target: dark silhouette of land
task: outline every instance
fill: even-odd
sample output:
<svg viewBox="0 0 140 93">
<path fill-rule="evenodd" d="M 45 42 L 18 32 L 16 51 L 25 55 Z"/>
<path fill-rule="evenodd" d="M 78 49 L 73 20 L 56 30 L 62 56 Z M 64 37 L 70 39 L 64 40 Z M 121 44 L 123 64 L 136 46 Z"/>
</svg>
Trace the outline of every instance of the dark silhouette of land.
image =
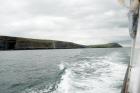
<svg viewBox="0 0 140 93">
<path fill-rule="evenodd" d="M 60 41 L 52 40 L 46 40 L 36 39 L 26 38 L 18 37 L 4 36 L 0 36 L 0 50 L 22 50 L 37 49 L 69 49 L 84 48 L 118 48 L 123 47 L 120 44 L 116 43 L 103 44 L 99 45 L 90 45 L 90 46 L 78 44 L 71 42 Z"/>
</svg>

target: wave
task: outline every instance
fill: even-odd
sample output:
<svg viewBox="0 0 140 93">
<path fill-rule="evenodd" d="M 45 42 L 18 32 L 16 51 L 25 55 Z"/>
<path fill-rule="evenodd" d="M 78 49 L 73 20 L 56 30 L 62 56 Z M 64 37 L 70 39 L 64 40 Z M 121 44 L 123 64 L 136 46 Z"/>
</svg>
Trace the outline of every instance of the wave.
<svg viewBox="0 0 140 93">
<path fill-rule="evenodd" d="M 22 93 L 54 93 L 54 91 L 56 91 L 58 87 L 58 86 L 61 81 L 63 77 L 66 72 L 66 66 L 65 68 L 63 64 L 60 64 L 59 67 L 60 71 L 57 76 L 55 81 L 54 82 L 47 85 L 46 86 L 44 89 L 40 89 L 34 88 L 27 89 L 21 92 Z M 48 87 L 48 85 L 49 85 L 49 86 Z"/>
<path fill-rule="evenodd" d="M 27 93 L 118 93 L 120 92 L 124 74 L 126 69 L 126 65 L 121 63 L 123 55 L 117 52 L 112 52 L 114 53 L 105 56 L 93 57 L 85 57 L 86 60 L 79 60 L 76 62 L 64 62 L 59 65 L 60 72 L 55 82 L 50 86 L 45 88 L 45 89 L 37 91 L 36 90 L 29 92 L 24 92 Z"/>
<path fill-rule="evenodd" d="M 73 62 L 72 64 L 68 64 L 69 66 L 65 73 L 62 77 L 62 79 L 58 86 L 57 90 L 51 93 L 118 93 L 121 91 L 121 87 L 123 79 L 124 74 L 125 72 L 126 66 L 125 64 L 121 64 L 121 62 L 116 62 L 122 60 L 121 55 L 122 57 L 124 56 L 117 52 L 115 52 L 109 55 L 99 57 L 95 60 L 93 56 L 93 60 L 90 56 L 90 61 L 85 60 L 79 60 L 79 62 Z M 87 56 L 86 58 L 88 58 Z"/>
</svg>

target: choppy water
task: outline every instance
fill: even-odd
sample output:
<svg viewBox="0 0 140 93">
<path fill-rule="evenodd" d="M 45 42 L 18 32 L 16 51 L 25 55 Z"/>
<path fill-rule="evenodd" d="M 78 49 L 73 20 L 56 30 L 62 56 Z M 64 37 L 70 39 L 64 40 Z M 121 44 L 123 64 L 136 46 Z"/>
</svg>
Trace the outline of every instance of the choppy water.
<svg viewBox="0 0 140 93">
<path fill-rule="evenodd" d="M 115 49 L 79 49 L 57 50 L 38 50 L 16 51 L 1 51 L 0 54 L 0 93 L 120 93 L 123 80 L 128 61 L 129 61 L 129 49 L 127 48 L 121 48 Z"/>
</svg>

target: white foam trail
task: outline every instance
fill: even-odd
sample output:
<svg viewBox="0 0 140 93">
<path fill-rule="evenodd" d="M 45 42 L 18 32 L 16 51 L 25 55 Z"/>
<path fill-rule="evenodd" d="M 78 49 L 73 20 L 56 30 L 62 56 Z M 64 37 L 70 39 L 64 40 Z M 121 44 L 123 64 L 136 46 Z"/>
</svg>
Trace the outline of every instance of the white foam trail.
<svg viewBox="0 0 140 93">
<path fill-rule="evenodd" d="M 115 52 L 112 54 L 100 57 L 97 58 L 99 59 L 94 60 L 94 59 L 88 62 L 89 61 L 73 62 L 75 63 L 71 64 L 71 67 L 67 69 L 65 73 L 62 77 L 62 80 L 60 84 L 58 85 L 58 89 L 54 92 L 51 93 L 120 93 L 121 89 L 118 89 L 118 87 L 122 84 L 124 75 L 125 75 L 126 65 L 119 63 L 120 62 L 114 63 L 111 61 L 116 61 L 120 58 L 120 54 L 116 52 Z"/>
<path fill-rule="evenodd" d="M 59 69 L 62 70 L 65 68 L 64 64 L 62 63 L 60 64 L 59 65 Z"/>
<path fill-rule="evenodd" d="M 58 84 L 58 88 L 55 91 L 50 92 L 52 93 L 120 93 L 121 89 L 117 87 L 119 87 L 122 84 L 124 75 L 125 75 L 126 65 L 120 63 L 122 62 L 116 62 L 118 61 L 122 61 L 120 57 L 120 56 L 124 57 L 120 54 L 121 53 L 115 52 L 109 55 L 97 57 L 98 58 L 92 57 L 94 58 L 89 57 L 90 60 L 80 60 L 77 62 L 71 62 L 70 64 L 66 64 L 62 63 L 58 65 L 60 70 L 61 70 L 65 69 L 65 65 L 67 65 L 68 66 L 65 72 L 61 78 L 61 82 Z M 42 90 L 29 92 L 27 93 L 51 93 L 48 91 L 52 88 L 47 88 Z M 88 58 L 87 56 L 86 58 Z"/>
<path fill-rule="evenodd" d="M 60 84 L 58 85 L 58 89 L 55 91 L 51 93 L 69 93 L 70 89 L 70 83 L 71 81 L 69 77 L 71 75 L 71 71 L 70 70 L 66 70 L 65 73 L 66 74 L 62 76 L 62 80 Z"/>
</svg>

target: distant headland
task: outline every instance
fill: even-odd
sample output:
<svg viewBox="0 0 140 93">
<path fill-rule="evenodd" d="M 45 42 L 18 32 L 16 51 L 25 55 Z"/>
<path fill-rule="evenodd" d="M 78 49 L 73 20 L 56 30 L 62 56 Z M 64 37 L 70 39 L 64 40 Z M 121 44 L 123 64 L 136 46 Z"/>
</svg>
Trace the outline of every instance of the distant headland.
<svg viewBox="0 0 140 93">
<path fill-rule="evenodd" d="M 120 44 L 116 43 L 103 44 L 99 45 L 84 45 L 78 44 L 71 42 L 60 41 L 54 40 L 46 40 L 36 39 L 26 38 L 18 37 L 4 36 L 0 36 L 0 50 L 23 50 L 38 49 L 69 49 L 84 48 L 121 48 L 122 46 Z"/>
</svg>

